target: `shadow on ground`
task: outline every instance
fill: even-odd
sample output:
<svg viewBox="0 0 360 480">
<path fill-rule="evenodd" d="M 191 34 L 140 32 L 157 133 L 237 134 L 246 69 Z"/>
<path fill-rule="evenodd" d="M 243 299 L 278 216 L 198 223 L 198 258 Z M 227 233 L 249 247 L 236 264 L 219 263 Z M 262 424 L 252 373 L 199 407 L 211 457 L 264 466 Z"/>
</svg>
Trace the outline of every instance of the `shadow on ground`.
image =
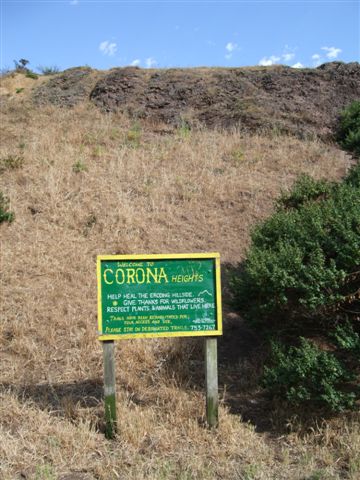
<svg viewBox="0 0 360 480">
<path fill-rule="evenodd" d="M 219 385 L 220 399 L 230 412 L 241 416 L 242 420 L 253 424 L 258 432 L 269 431 L 273 428 L 269 403 L 259 385 L 259 379 L 261 375 L 266 351 L 259 335 L 248 327 L 235 309 L 229 280 L 240 271 L 241 265 L 233 266 L 225 263 L 222 267 L 222 281 L 224 332 L 218 343 Z M 0 391 L 12 391 L 21 401 L 30 400 L 42 409 L 49 410 L 53 414 L 76 422 L 80 409 L 91 409 L 96 427 L 103 432 L 103 381 L 101 377 L 71 383 L 24 385 L 0 384 Z M 180 338 L 175 340 L 159 374 L 168 377 L 170 381 L 175 379 L 178 388 L 204 391 L 204 356 L 203 352 L 204 338 L 193 338 Z M 141 392 L 130 392 L 132 403 L 140 403 L 135 396 Z M 118 388 L 124 388 L 129 391 L 129 385 L 121 384 L 120 378 L 117 379 Z M 153 397 L 147 401 L 154 401 Z"/>
<path fill-rule="evenodd" d="M 102 407 L 103 391 L 103 385 L 101 378 L 68 383 L 52 384 L 47 383 L 32 385 L 19 385 L 0 383 L 0 391 L 13 393 L 22 401 L 30 401 L 34 403 L 41 409 L 50 411 L 54 415 L 76 421 L 79 409 L 95 409 Z M 95 424 L 99 423 L 95 420 Z"/>
<path fill-rule="evenodd" d="M 219 389 L 220 399 L 232 414 L 240 415 L 243 421 L 251 423 L 258 432 L 273 431 L 273 423 L 270 404 L 263 389 L 259 386 L 263 368 L 264 361 L 268 353 L 267 347 L 258 333 L 247 326 L 234 305 L 233 292 L 231 286 L 231 279 L 239 274 L 243 268 L 242 264 L 235 265 L 227 264 L 222 264 L 223 329 L 223 335 L 218 340 Z M 181 388 L 186 389 L 204 390 L 204 365 L 203 338 L 194 338 L 190 339 L 179 339 L 165 366 L 170 376 L 174 376 L 175 371 L 178 384 Z"/>
</svg>

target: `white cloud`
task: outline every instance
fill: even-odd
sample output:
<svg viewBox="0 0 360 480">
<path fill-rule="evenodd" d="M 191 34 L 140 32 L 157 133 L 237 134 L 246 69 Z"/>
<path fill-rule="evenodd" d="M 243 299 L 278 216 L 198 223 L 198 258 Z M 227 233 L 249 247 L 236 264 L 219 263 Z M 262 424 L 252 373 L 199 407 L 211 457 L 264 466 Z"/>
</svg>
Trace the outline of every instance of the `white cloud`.
<svg viewBox="0 0 360 480">
<path fill-rule="evenodd" d="M 289 53 L 284 53 L 282 56 L 283 60 L 286 62 L 288 62 L 294 59 L 295 55 L 295 53 L 291 53 L 287 52 Z"/>
<path fill-rule="evenodd" d="M 150 57 L 145 60 L 146 69 L 147 68 L 151 68 L 156 66 L 157 65 L 157 61 L 154 58 Z"/>
<path fill-rule="evenodd" d="M 273 55 L 269 57 L 264 57 L 259 61 L 259 65 L 262 66 L 270 66 L 276 64 L 280 59 L 281 58 L 274 55 Z"/>
<path fill-rule="evenodd" d="M 140 59 L 135 59 L 129 64 L 132 66 L 139 66 L 141 62 Z"/>
<path fill-rule="evenodd" d="M 322 55 L 315 53 L 317 54 L 313 54 L 311 58 L 312 58 L 313 62 L 313 66 L 316 67 L 320 65 L 323 61 L 322 57 L 320 56 Z"/>
<path fill-rule="evenodd" d="M 225 53 L 225 58 L 229 60 L 230 59 L 232 58 L 233 52 L 237 50 L 238 49 L 238 45 L 237 44 L 232 42 L 228 42 L 225 47 L 228 53 L 226 55 Z"/>
<path fill-rule="evenodd" d="M 238 45 L 237 44 L 232 42 L 228 42 L 226 46 L 225 47 L 227 51 L 231 53 L 232 52 L 237 49 Z"/>
<path fill-rule="evenodd" d="M 117 44 L 113 42 L 114 43 L 110 43 L 109 41 L 102 41 L 99 46 L 99 50 L 105 55 L 112 56 L 116 53 L 117 49 Z"/>
<path fill-rule="evenodd" d="M 331 47 L 322 47 L 321 49 L 327 52 L 326 55 L 326 57 L 330 59 L 334 59 L 338 57 L 338 55 L 343 51 L 339 48 Z"/>
<path fill-rule="evenodd" d="M 283 52 L 281 56 L 282 61 L 287 64 L 292 61 L 295 57 L 295 52 L 297 49 L 297 47 L 290 47 L 289 45 L 285 45 Z"/>
<path fill-rule="evenodd" d="M 304 68 L 304 65 L 302 63 L 298 62 L 296 63 L 293 65 L 292 64 L 292 68 Z"/>
</svg>

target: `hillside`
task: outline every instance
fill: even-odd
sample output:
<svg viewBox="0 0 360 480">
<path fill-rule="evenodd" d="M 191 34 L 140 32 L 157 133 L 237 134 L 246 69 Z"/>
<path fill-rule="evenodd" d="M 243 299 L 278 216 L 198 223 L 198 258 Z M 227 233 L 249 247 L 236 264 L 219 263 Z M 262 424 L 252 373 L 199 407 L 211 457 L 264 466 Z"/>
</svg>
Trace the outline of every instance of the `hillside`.
<svg viewBox="0 0 360 480">
<path fill-rule="evenodd" d="M 116 68 L 106 72 L 94 71 L 88 67 L 74 68 L 55 75 L 33 90 L 33 101 L 39 105 L 51 104 L 61 106 L 73 106 L 88 99 L 104 111 L 129 113 L 134 119 L 147 119 L 153 122 L 162 122 L 172 126 L 202 126 L 222 128 L 238 127 L 254 131 L 272 130 L 295 134 L 302 138 L 318 136 L 325 139 L 332 137 L 339 113 L 345 106 L 360 97 L 360 64 L 354 63 L 331 62 L 314 69 L 296 69 L 282 66 L 237 68 L 210 68 L 143 70 L 136 67 Z"/>
<path fill-rule="evenodd" d="M 269 402 L 258 383 L 264 354 L 258 334 L 248 329 L 232 306 L 229 279 L 246 254 L 251 228 L 273 210 L 273 200 L 303 172 L 318 178 L 340 179 L 353 161 L 330 140 L 339 110 L 359 94 L 359 64 L 332 64 L 312 71 L 297 71 L 279 67 L 274 68 L 152 71 L 125 68 L 101 73 L 85 67 L 34 80 L 17 73 L 2 78 L 0 174 L 0 190 L 9 200 L 15 221 L 0 223 L 1 252 L 0 395 L 0 478 L 5 480 L 222 479 L 272 480 L 358 479 L 360 471 L 360 433 L 358 413 L 348 413 L 339 418 L 303 418 Z M 222 262 L 225 334 L 219 345 L 220 425 L 216 432 L 204 427 L 203 357 L 201 339 L 157 339 L 120 341 L 116 348 L 119 425 L 120 435 L 113 442 L 103 438 L 102 351 L 97 339 L 96 255 L 103 253 L 203 252 L 220 251 Z M 230 90 L 243 91 L 242 106 L 249 96 L 259 110 L 233 114 L 237 96 Z M 304 89 L 288 87 L 292 77 L 301 79 Z M 208 93 L 215 84 L 211 102 L 205 105 L 204 84 Z M 189 87 L 174 87 L 173 77 Z M 225 95 L 215 89 L 223 82 Z"/>
</svg>

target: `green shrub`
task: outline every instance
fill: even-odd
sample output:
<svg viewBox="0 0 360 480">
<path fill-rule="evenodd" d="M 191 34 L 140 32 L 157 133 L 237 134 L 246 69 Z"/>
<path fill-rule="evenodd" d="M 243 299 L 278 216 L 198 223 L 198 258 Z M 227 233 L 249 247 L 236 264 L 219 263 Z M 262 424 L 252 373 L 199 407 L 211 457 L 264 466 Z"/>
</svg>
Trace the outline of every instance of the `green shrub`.
<svg viewBox="0 0 360 480">
<path fill-rule="evenodd" d="M 13 213 L 9 211 L 9 200 L 1 191 L 0 194 L 0 223 L 7 221 L 7 222 L 11 223 L 14 219 L 14 215 Z"/>
<path fill-rule="evenodd" d="M 59 67 L 55 66 L 40 66 L 36 68 L 42 73 L 40 74 L 42 74 L 46 76 L 49 75 L 53 75 L 57 73 L 59 73 L 60 70 Z"/>
<path fill-rule="evenodd" d="M 306 402 L 326 407 L 334 411 L 339 411 L 350 406 L 359 392 L 350 383 L 347 387 L 350 393 L 344 393 L 343 387 L 350 377 L 343 364 L 350 372 L 359 373 L 360 328 L 360 164 L 356 164 L 341 183 L 317 182 L 307 177 L 301 177 L 290 193 L 283 194 L 278 201 L 275 213 L 252 231 L 252 243 L 240 275 L 233 282 L 234 292 L 243 316 L 265 334 L 275 335 L 280 343 L 273 345 L 272 366 L 265 368 L 264 384 L 273 395 L 284 398 L 296 405 Z M 322 344 L 331 346 L 332 352 L 321 351 L 302 337 L 312 337 L 314 333 L 322 339 Z"/>
<path fill-rule="evenodd" d="M 332 411 L 340 411 L 353 406 L 355 398 L 354 393 L 343 393 L 340 388 L 352 377 L 344 368 L 332 353 L 321 350 L 305 339 L 300 336 L 300 345 L 296 347 L 285 348 L 279 343 L 272 343 L 272 359 L 273 367 L 265 367 L 263 378 L 263 384 L 273 396 L 287 399 L 290 403 L 298 405 L 310 402 L 319 406 L 327 408 Z"/>
<path fill-rule="evenodd" d="M 292 190 L 289 192 L 283 192 L 279 199 L 277 200 L 276 205 L 278 210 L 294 208 L 298 208 L 302 205 L 310 201 L 328 197 L 332 187 L 332 184 L 324 180 L 315 180 L 306 174 L 300 176 L 293 186 Z"/>
<path fill-rule="evenodd" d="M 349 301 L 349 296 L 359 288 L 360 277 L 353 274 L 360 270 L 360 189 L 357 183 L 359 175 L 360 165 L 356 165 L 342 184 L 323 185 L 316 191 L 322 195 L 314 201 L 303 202 L 305 196 L 296 195 L 295 201 L 281 203 L 296 204 L 298 208 L 288 210 L 279 208 L 276 213 L 252 232 L 252 245 L 249 251 L 242 276 L 234 282 L 240 306 L 248 319 L 268 324 L 277 320 L 290 323 L 300 315 L 332 315 L 335 307 Z"/>
<path fill-rule="evenodd" d="M 26 74 L 24 75 L 28 78 L 30 78 L 36 80 L 39 78 L 37 74 L 34 72 L 30 70 L 27 70 Z"/>
<path fill-rule="evenodd" d="M 332 336 L 336 344 L 339 348 L 356 354 L 357 356 L 360 352 L 360 338 L 359 334 L 355 331 L 353 327 L 348 321 L 343 324 L 336 326 Z"/>
<path fill-rule="evenodd" d="M 355 101 L 351 104 L 341 113 L 340 118 L 339 126 L 337 134 L 337 139 L 342 147 L 347 150 L 353 153 L 355 157 L 360 157 L 360 101 Z"/>
</svg>

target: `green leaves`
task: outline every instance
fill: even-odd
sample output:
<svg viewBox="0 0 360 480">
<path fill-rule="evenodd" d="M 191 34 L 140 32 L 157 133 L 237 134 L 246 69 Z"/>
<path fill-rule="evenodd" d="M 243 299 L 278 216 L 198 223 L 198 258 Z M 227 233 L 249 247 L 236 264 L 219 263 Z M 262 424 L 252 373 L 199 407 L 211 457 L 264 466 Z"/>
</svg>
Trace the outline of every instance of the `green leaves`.
<svg viewBox="0 0 360 480">
<path fill-rule="evenodd" d="M 357 183 L 360 166 L 353 168 L 348 177 L 342 184 L 333 184 L 321 182 L 318 189 L 312 179 L 312 192 L 321 193 L 316 199 L 312 193 L 312 200 L 297 197 L 296 207 L 279 209 L 275 214 L 255 229 L 252 235 L 252 244 L 246 261 L 243 275 L 237 284 L 239 303 L 248 318 L 258 321 L 270 321 L 276 316 L 281 318 L 290 313 L 289 322 L 294 315 L 314 313 L 322 308 L 344 300 L 351 289 L 350 285 L 344 283 L 346 277 L 360 268 L 360 189 Z M 293 191 L 299 191 L 297 183 Z M 304 187 L 304 177 L 300 181 Z M 290 193 L 286 198 L 292 198 Z"/>
<path fill-rule="evenodd" d="M 280 397 L 295 405 L 310 403 L 335 411 L 341 411 L 352 406 L 356 397 L 354 385 L 348 384 L 352 379 L 350 371 L 357 372 L 359 368 L 360 337 L 358 332 L 360 316 L 360 164 L 354 166 L 342 183 L 318 182 L 307 177 L 301 177 L 295 185 L 292 191 L 281 196 L 275 213 L 252 232 L 252 243 L 240 277 L 234 281 L 234 287 L 243 316 L 272 336 L 276 335 L 278 341 L 272 344 L 271 364 L 264 369 L 263 384 L 272 396 Z M 306 334 L 312 338 L 315 332 L 325 346 L 331 346 L 332 351 L 324 351 L 305 338 Z"/>
<path fill-rule="evenodd" d="M 360 158 L 360 101 L 355 101 L 349 106 L 341 113 L 338 131 L 337 134 L 337 139 L 342 147 L 346 150 L 353 152 L 354 156 Z"/>
<path fill-rule="evenodd" d="M 0 223 L 5 222 L 5 221 L 11 223 L 14 219 L 14 215 L 13 213 L 9 211 L 9 200 L 1 191 L 0 194 Z"/>
<path fill-rule="evenodd" d="M 298 405 L 310 402 L 334 411 L 342 411 L 353 406 L 355 398 L 355 393 L 343 393 L 340 388 L 351 376 L 333 354 L 320 349 L 304 338 L 300 336 L 300 345 L 296 347 L 291 347 L 287 349 L 278 343 L 272 343 L 272 361 L 273 367 L 265 367 L 263 379 L 263 384 L 272 395 L 288 400 L 292 404 Z"/>
</svg>

